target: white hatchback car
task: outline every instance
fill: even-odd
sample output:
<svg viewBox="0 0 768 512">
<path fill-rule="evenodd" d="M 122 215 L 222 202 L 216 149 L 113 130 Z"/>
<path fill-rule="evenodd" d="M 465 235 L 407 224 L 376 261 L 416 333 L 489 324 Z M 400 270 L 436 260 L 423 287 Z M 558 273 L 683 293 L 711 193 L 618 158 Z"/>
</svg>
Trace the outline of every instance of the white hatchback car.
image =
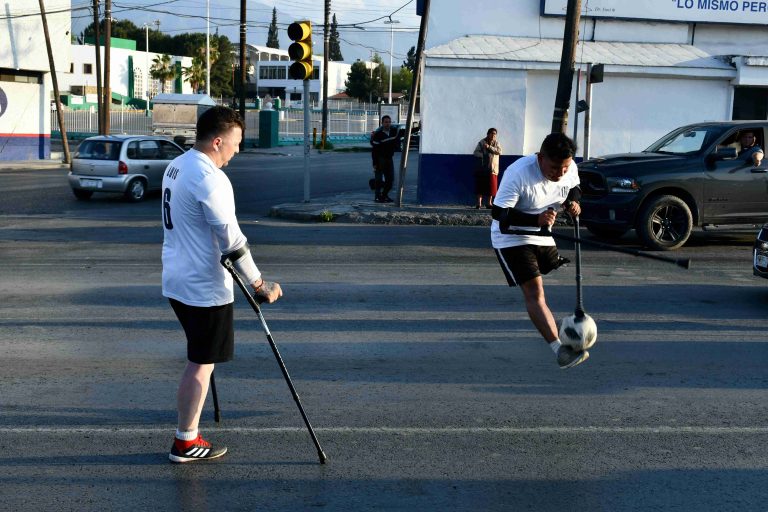
<svg viewBox="0 0 768 512">
<path fill-rule="evenodd" d="M 90 137 L 81 142 L 73 159 L 68 177 L 70 185 L 77 199 L 84 200 L 90 199 L 94 192 L 119 193 L 124 194 L 127 199 L 134 202 L 143 200 L 147 192 L 161 188 L 163 174 L 170 161 L 185 152 L 180 146 L 162 137 L 152 136 L 111 135 Z"/>
</svg>

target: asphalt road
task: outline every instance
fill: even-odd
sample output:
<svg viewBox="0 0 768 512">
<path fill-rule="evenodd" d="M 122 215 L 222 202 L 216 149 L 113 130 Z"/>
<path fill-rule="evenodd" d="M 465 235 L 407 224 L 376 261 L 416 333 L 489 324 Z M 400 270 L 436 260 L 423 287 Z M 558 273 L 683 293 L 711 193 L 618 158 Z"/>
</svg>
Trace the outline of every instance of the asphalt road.
<svg viewBox="0 0 768 512">
<path fill-rule="evenodd" d="M 598 321 L 599 339 L 587 364 L 562 372 L 527 320 L 518 291 L 507 288 L 488 242 L 487 228 L 283 223 L 262 217 L 269 201 L 302 196 L 295 169 L 281 169 L 288 158 L 258 156 L 242 157 L 242 169 L 264 169 L 263 181 L 280 180 L 290 191 L 246 182 L 236 186 L 244 228 L 263 274 L 282 283 L 286 297 L 263 311 L 330 462 L 321 466 L 255 316 L 240 295 L 236 299 L 236 359 L 216 370 L 224 423 L 215 425 L 209 403 L 201 427 L 205 435 L 230 446 L 228 456 L 209 464 L 173 466 L 166 459 L 175 422 L 175 389 L 184 361 L 184 337 L 161 293 L 159 197 L 138 205 L 111 198 L 77 203 L 56 171 L 0 172 L 4 200 L 0 205 L 0 350 L 3 355 L 0 424 L 0 488 L 4 510 L 642 510 L 765 510 L 768 499 L 765 441 L 768 282 L 750 275 L 752 233 L 697 235 L 677 255 L 693 258 L 692 270 L 593 249 L 584 249 L 584 297 L 587 310 Z M 569 315 L 574 305 L 573 268 L 565 268 L 546 278 L 548 299 L 557 317 Z M 365 155 L 328 155 L 329 173 L 366 169 Z M 636 239 L 626 235 L 619 244 L 636 249 Z"/>
</svg>

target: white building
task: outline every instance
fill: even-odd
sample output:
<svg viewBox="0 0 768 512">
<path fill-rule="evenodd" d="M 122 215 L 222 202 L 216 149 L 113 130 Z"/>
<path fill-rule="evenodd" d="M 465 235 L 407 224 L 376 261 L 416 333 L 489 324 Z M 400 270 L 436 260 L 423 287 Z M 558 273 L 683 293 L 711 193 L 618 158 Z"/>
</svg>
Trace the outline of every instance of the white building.
<svg viewBox="0 0 768 512">
<path fill-rule="evenodd" d="M 0 31 L 0 160 L 46 159 L 50 157 L 50 122 L 52 82 L 50 78 L 49 64 L 38 3 L 27 0 L 3 0 L 3 27 Z M 70 0 L 48 0 L 46 4 L 47 21 L 56 69 L 68 69 L 70 46 Z"/>
<path fill-rule="evenodd" d="M 163 55 L 154 52 L 136 51 L 136 41 L 112 37 L 110 53 L 110 82 L 112 97 L 112 104 L 116 106 L 125 105 L 141 108 L 146 107 L 144 102 L 148 92 L 150 99 L 164 90 L 159 80 L 151 78 L 149 74 L 155 58 Z M 91 44 L 71 46 L 71 63 L 66 70 L 57 70 L 60 91 L 67 106 L 74 109 L 95 107 L 97 103 L 96 64 L 96 47 Z M 183 79 L 182 70 L 192 64 L 192 58 L 183 56 L 171 56 L 172 65 L 176 67 L 177 75 L 175 79 L 165 83 L 165 92 L 190 94 L 194 92 L 189 83 Z M 104 46 L 99 46 L 102 69 L 104 65 Z M 146 78 L 150 77 L 148 85 Z"/>
<path fill-rule="evenodd" d="M 586 62 L 605 64 L 604 82 L 593 86 L 590 156 L 641 150 L 670 130 L 686 123 L 713 120 L 768 118 L 768 57 L 768 42 L 766 2 L 695 0 L 591 0 L 582 2 L 582 15 L 576 59 L 581 72 L 580 99 L 584 99 Z M 534 153 L 551 129 L 563 37 L 566 0 L 487 0 L 482 9 L 462 0 L 444 0 L 431 6 L 420 117 L 425 124 L 421 137 L 419 199 L 425 203 L 470 202 L 473 192 L 471 151 L 490 127 L 496 127 L 504 150 L 502 169 L 521 155 Z M 575 125 L 575 79 L 567 132 L 572 136 Z M 467 34 L 466 20 L 471 18 L 475 33 Z M 578 121 L 579 138 L 584 133 L 583 114 Z"/>
<path fill-rule="evenodd" d="M 292 62 L 286 50 L 275 49 L 270 47 L 247 44 L 247 78 L 248 82 L 247 97 L 249 98 L 269 96 L 273 98 L 280 98 L 285 101 L 285 106 L 290 106 L 304 101 L 303 94 L 303 81 L 288 79 L 288 69 Z M 328 81 L 329 97 L 345 90 L 345 83 L 351 64 L 340 62 L 330 61 L 328 65 Z M 323 62 L 322 56 L 313 56 L 314 73 L 310 83 L 310 102 L 316 104 L 322 100 Z"/>
</svg>

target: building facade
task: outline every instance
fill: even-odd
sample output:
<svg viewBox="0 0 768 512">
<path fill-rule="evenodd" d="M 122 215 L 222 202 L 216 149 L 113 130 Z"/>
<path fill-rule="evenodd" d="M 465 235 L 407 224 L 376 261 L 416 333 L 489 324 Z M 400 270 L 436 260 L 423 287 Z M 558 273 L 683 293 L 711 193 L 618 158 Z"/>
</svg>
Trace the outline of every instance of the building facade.
<svg viewBox="0 0 768 512">
<path fill-rule="evenodd" d="M 303 81 L 288 79 L 288 69 L 292 62 L 287 51 L 263 46 L 247 44 L 247 99 L 271 97 L 283 100 L 285 106 L 289 107 L 303 104 Z M 329 97 L 345 90 L 345 83 L 351 64 L 341 62 L 329 61 L 328 66 L 328 81 Z M 318 104 L 322 98 L 322 92 L 323 60 L 321 56 L 313 56 L 314 73 L 310 81 L 310 95 L 309 100 L 311 104 Z"/>
<path fill-rule="evenodd" d="M 183 79 L 183 69 L 192 65 L 192 58 L 184 56 L 171 56 L 171 62 L 177 72 L 175 78 L 164 83 L 151 77 L 151 69 L 154 59 L 163 56 L 161 54 L 136 50 L 136 41 L 111 37 L 110 60 L 110 80 L 112 103 L 115 107 L 124 106 L 142 109 L 146 107 L 145 100 L 163 92 L 190 94 L 194 92 L 189 83 Z M 65 70 L 57 70 L 60 90 L 64 104 L 71 109 L 85 109 L 96 108 L 97 102 L 96 65 L 96 48 L 93 44 L 73 45 L 71 49 L 71 62 Z M 104 45 L 98 46 L 103 67 L 104 59 Z"/>
<path fill-rule="evenodd" d="M 587 63 L 604 64 L 604 82 L 592 86 L 590 156 L 641 150 L 677 126 L 700 121 L 768 118 L 768 45 L 768 34 L 764 29 L 768 14 L 762 2 L 730 2 L 649 0 L 633 2 L 617 0 L 584 0 L 575 65 L 582 72 L 574 77 L 568 131 L 583 147 L 584 115 L 577 116 L 573 105 L 584 96 Z M 504 152 L 501 164 L 503 169 L 519 156 L 536 152 L 544 136 L 550 132 L 560 63 L 567 0 L 488 0 L 481 9 L 461 0 L 445 0 L 431 7 L 421 105 L 422 128 L 419 185 L 419 200 L 424 203 L 472 203 L 472 150 L 490 127 L 496 127 Z M 467 35 L 466 20 L 472 18 L 477 33 Z"/>
<path fill-rule="evenodd" d="M 47 51 L 38 3 L 25 0 L 4 0 L 4 17 L 0 34 L 0 160 L 46 159 L 50 157 L 50 121 L 52 84 Z M 46 4 L 48 27 L 55 66 L 59 69 L 68 69 L 70 58 L 70 0 L 48 0 Z"/>
</svg>

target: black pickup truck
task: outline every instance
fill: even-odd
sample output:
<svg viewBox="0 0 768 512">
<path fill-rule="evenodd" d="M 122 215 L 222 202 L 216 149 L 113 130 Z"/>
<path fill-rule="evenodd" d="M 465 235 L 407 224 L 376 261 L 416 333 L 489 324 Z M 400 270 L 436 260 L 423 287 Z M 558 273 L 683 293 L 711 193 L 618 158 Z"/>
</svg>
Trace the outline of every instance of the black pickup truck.
<svg viewBox="0 0 768 512">
<path fill-rule="evenodd" d="M 657 250 L 671 250 L 681 247 L 688 239 L 694 226 L 762 224 L 768 219 L 768 159 L 756 166 L 740 145 L 744 132 L 752 132 L 759 146 L 765 148 L 767 121 L 734 121 L 701 123 L 681 127 L 669 133 L 642 152 L 610 155 L 585 161 L 579 164 L 579 173 L 583 197 L 581 221 L 593 235 L 607 239 L 618 238 L 631 229 L 635 230 L 645 246 Z"/>
</svg>

